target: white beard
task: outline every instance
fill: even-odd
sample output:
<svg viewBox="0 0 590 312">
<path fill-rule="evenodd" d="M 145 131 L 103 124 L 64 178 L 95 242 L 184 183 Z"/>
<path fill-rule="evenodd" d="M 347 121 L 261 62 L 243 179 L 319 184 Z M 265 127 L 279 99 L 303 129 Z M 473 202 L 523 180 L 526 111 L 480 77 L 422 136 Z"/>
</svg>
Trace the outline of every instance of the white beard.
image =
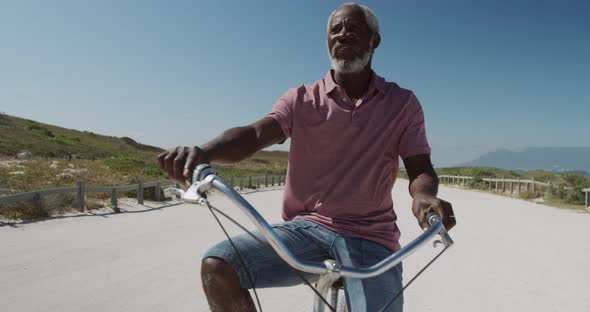
<svg viewBox="0 0 590 312">
<path fill-rule="evenodd" d="M 362 57 L 358 57 L 352 60 L 348 60 L 338 59 L 335 56 L 334 58 L 335 51 L 334 47 L 331 52 L 330 50 L 329 56 L 331 63 L 332 68 L 337 72 L 345 74 L 356 73 L 362 71 L 367 65 L 371 59 L 373 53 L 374 52 L 370 50 L 365 53 Z"/>
</svg>

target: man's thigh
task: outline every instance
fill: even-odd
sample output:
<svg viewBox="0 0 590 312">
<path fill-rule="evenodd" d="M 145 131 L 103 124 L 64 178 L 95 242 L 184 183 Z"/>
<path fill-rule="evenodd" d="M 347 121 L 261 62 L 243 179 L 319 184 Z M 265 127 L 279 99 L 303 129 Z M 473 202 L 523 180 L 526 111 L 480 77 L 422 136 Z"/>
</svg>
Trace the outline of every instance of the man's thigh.
<svg viewBox="0 0 590 312">
<path fill-rule="evenodd" d="M 247 233 L 232 238 L 232 242 L 239 252 L 237 252 L 228 240 L 219 243 L 205 252 L 202 258 L 215 257 L 226 260 L 238 273 L 242 288 L 251 288 L 280 287 L 297 285 L 303 282 L 290 266 L 283 261 L 267 242 L 260 231 L 252 232 L 263 244 L 259 242 Z M 329 232 L 322 231 L 317 224 L 302 220 L 295 220 L 273 225 L 273 229 L 279 238 L 294 255 L 300 259 L 312 262 L 321 262 L 331 257 L 328 252 L 329 246 Z M 317 276 L 307 273 L 300 272 L 309 282 L 317 280 Z"/>
<path fill-rule="evenodd" d="M 344 283 L 347 302 L 350 312 L 379 311 L 402 289 L 402 264 L 400 263 L 384 273 L 378 276 L 366 279 L 350 278 L 345 278 Z M 340 263 L 345 266 L 364 267 L 372 266 L 390 255 L 393 252 L 381 245 L 364 239 L 339 236 L 335 241 L 333 251 L 334 255 Z M 400 295 L 395 301 L 391 303 L 385 311 L 390 312 L 401 312 L 403 309 L 403 295 Z"/>
</svg>

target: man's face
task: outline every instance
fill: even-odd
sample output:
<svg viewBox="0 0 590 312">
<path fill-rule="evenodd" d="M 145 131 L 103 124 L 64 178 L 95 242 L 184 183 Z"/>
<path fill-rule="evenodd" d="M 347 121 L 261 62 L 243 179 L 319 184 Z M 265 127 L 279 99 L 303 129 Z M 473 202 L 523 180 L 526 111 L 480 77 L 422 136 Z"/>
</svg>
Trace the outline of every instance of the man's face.
<svg viewBox="0 0 590 312">
<path fill-rule="evenodd" d="M 337 10 L 331 20 L 328 28 L 327 41 L 330 56 L 333 66 L 342 67 L 346 71 L 359 71 L 358 68 L 362 64 L 361 70 L 368 63 L 373 51 L 373 42 L 374 36 L 366 21 L 365 15 L 360 7 L 343 7 Z M 356 63 L 354 68 L 350 68 L 352 63 Z"/>
</svg>

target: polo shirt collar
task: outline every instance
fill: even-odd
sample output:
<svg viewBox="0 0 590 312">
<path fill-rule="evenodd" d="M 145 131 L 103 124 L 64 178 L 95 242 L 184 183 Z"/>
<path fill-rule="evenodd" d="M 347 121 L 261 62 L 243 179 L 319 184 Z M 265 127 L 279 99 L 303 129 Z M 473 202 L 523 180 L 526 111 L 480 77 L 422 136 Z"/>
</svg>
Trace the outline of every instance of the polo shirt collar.
<svg viewBox="0 0 590 312">
<path fill-rule="evenodd" d="M 371 70 L 371 77 L 368 92 L 373 92 L 371 91 L 375 89 L 382 93 L 386 93 L 386 83 L 383 77 L 381 77 Z M 327 73 L 324 79 L 325 83 L 325 93 L 328 94 L 332 92 L 338 85 L 334 80 L 332 74 L 333 69 L 330 69 Z"/>
</svg>

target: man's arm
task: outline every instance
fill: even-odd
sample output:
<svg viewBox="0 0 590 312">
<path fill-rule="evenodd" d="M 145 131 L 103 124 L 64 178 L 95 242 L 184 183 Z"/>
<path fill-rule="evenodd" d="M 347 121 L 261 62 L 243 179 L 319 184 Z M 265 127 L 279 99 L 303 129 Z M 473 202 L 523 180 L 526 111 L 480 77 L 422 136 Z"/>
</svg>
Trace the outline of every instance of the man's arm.
<svg viewBox="0 0 590 312">
<path fill-rule="evenodd" d="M 451 204 L 437 197 L 438 189 L 438 177 L 434 169 L 429 155 L 425 154 L 422 155 L 417 155 L 405 158 L 403 161 L 410 180 L 409 189 L 410 194 L 413 198 L 412 210 L 420 226 L 424 229 L 429 227 L 426 217 L 428 213 L 433 212 L 437 213 L 448 231 L 456 224 L 455 218 Z"/>
<path fill-rule="evenodd" d="M 265 117 L 249 126 L 230 128 L 217 137 L 202 146 L 201 148 L 207 157 L 207 161 L 214 161 L 222 163 L 235 163 L 248 158 L 258 151 L 286 139 L 282 129 L 278 122 L 271 117 Z"/>
<path fill-rule="evenodd" d="M 220 135 L 200 147 L 196 146 L 192 147 L 177 147 L 163 153 L 158 156 L 158 161 L 161 169 L 176 181 L 184 183 L 185 179 L 189 177 L 194 168 L 201 163 L 214 161 L 222 163 L 235 163 L 245 159 L 251 156 L 256 152 L 264 148 L 283 141 L 286 139 L 285 135 L 279 123 L 272 118 L 267 116 L 252 124 L 247 126 L 231 128 L 225 131 Z"/>
</svg>

